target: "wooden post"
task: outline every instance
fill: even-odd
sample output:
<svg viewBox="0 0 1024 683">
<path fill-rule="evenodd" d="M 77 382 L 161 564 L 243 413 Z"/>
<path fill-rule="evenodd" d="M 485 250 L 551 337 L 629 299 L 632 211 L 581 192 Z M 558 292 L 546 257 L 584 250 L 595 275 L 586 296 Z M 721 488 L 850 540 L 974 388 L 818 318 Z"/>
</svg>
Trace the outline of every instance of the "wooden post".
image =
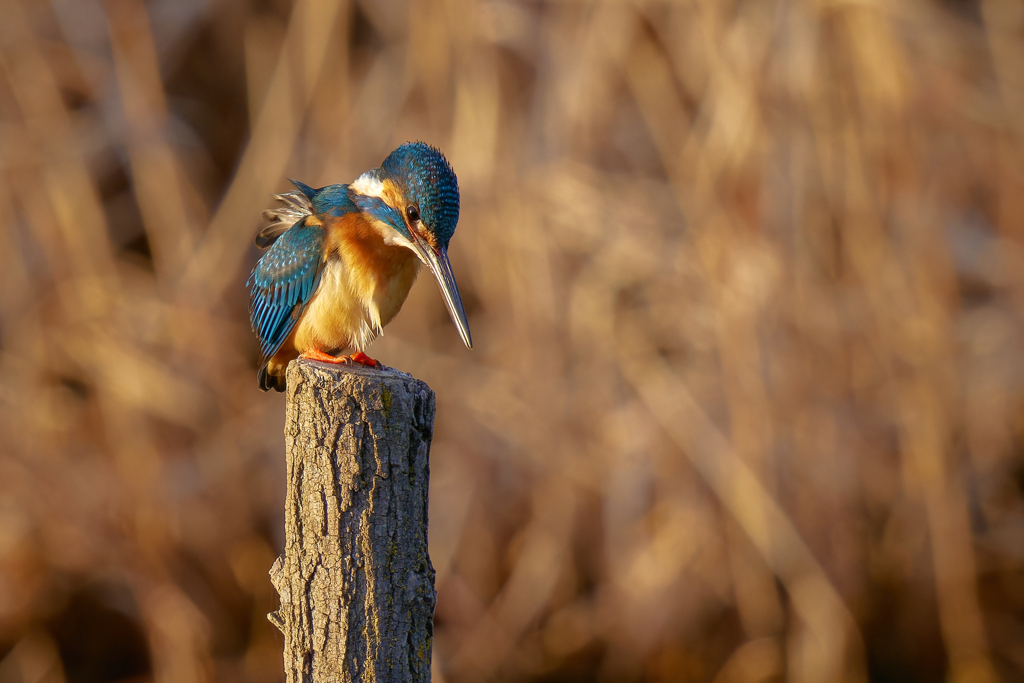
<svg viewBox="0 0 1024 683">
<path fill-rule="evenodd" d="M 427 512 L 430 446 L 436 402 L 430 387 L 409 375 L 389 368 L 354 365 L 337 366 L 300 359 L 288 366 L 286 428 L 287 473 L 285 554 L 277 559 L 269 573 L 281 599 L 281 608 L 267 616 L 284 634 L 284 665 L 287 683 L 430 682 L 433 613 L 435 604 L 434 575 L 427 548 Z"/>
</svg>

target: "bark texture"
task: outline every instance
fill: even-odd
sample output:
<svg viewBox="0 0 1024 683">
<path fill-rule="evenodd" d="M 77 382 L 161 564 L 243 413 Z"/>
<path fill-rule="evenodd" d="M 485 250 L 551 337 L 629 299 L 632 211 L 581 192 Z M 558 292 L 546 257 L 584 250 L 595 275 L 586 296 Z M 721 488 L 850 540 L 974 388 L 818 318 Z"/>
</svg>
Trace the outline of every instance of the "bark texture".
<svg viewBox="0 0 1024 683">
<path fill-rule="evenodd" d="M 430 680 L 433 611 L 435 606 L 434 573 L 427 549 L 427 512 L 430 444 L 435 410 L 435 397 L 429 386 L 409 375 L 386 367 L 337 366 L 302 360 L 291 363 L 287 372 L 287 412 L 285 432 L 287 456 L 286 551 L 269 572 L 281 599 L 281 609 L 267 616 L 284 634 L 284 663 L 287 683 L 343 683 L 426 682 Z"/>
</svg>

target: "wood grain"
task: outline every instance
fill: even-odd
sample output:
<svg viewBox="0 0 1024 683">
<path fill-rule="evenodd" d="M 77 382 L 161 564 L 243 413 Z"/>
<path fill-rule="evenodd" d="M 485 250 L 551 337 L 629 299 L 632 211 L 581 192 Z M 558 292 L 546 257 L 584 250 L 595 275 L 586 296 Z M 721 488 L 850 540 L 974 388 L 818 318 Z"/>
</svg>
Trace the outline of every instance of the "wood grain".
<svg viewBox="0 0 1024 683">
<path fill-rule="evenodd" d="M 267 616 L 285 635 L 284 660 L 287 683 L 324 682 L 422 682 L 430 680 L 433 611 L 435 603 L 434 574 L 427 548 L 429 453 L 436 402 L 430 387 L 409 375 L 386 367 L 336 366 L 302 359 L 289 365 L 286 427 L 287 474 L 285 554 L 277 559 L 270 573 L 281 599 L 281 608 Z"/>
</svg>

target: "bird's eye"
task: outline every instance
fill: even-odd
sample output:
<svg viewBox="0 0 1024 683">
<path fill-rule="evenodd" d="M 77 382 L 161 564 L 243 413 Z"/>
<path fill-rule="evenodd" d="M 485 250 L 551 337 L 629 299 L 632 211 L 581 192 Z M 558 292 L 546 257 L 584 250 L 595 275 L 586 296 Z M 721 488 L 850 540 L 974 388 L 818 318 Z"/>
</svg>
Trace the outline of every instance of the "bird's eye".
<svg viewBox="0 0 1024 683">
<path fill-rule="evenodd" d="M 408 205 L 406 211 L 406 213 L 410 221 L 414 222 L 420 219 L 420 213 L 418 208 L 414 205 Z"/>
</svg>

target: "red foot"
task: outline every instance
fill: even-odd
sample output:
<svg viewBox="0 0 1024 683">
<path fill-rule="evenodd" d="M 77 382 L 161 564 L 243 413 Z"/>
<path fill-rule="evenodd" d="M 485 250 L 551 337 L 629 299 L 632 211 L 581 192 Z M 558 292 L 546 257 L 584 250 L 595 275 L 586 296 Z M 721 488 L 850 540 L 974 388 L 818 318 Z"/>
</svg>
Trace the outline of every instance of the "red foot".
<svg viewBox="0 0 1024 683">
<path fill-rule="evenodd" d="M 371 367 L 377 367 L 379 363 L 378 361 L 368 356 L 362 352 L 357 352 L 349 356 L 352 361 L 358 363 Z"/>
<path fill-rule="evenodd" d="M 333 356 L 314 348 L 300 354 L 300 358 L 308 359 L 335 364 L 343 364 L 353 362 L 362 364 L 371 367 L 377 367 L 379 363 L 362 352 L 357 352 L 350 355 Z"/>
</svg>

